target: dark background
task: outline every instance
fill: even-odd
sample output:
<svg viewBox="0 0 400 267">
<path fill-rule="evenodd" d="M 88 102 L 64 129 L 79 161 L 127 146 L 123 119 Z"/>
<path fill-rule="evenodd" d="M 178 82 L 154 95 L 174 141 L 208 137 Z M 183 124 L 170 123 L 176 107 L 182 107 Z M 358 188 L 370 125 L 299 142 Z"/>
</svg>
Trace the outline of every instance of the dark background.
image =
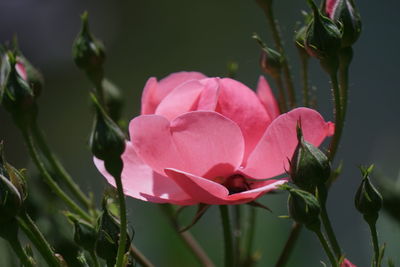
<svg viewBox="0 0 400 267">
<path fill-rule="evenodd" d="M 99 1 L 1 0 L 0 5 L 0 42 L 11 40 L 16 33 L 23 53 L 43 72 L 46 79 L 46 87 L 40 99 L 40 123 L 47 135 L 48 141 L 85 191 L 95 191 L 98 199 L 105 186 L 104 180 L 94 168 L 87 144 L 93 116 L 89 107 L 88 90 L 91 86 L 85 77 L 74 65 L 71 58 L 71 45 L 80 27 L 79 15 L 85 10 L 89 10 L 91 31 L 105 43 L 107 50 L 106 75 L 121 88 L 125 97 L 125 117 L 129 119 L 138 114 L 141 91 L 149 76 L 161 78 L 172 72 L 183 70 L 196 70 L 211 76 L 225 76 L 227 62 L 233 60 L 239 63 L 238 79 L 254 89 L 260 71 L 258 65 L 259 48 L 250 37 L 256 31 L 272 46 L 264 15 L 253 0 L 187 1 L 180 0 L 166 1 Z M 339 241 L 349 258 L 359 266 L 368 266 L 372 255 L 368 228 L 353 206 L 353 196 L 360 181 L 357 165 L 376 163 L 378 173 L 395 180 L 399 174 L 400 124 L 399 89 L 398 82 L 400 65 L 398 19 L 399 2 L 394 0 L 378 1 L 357 1 L 363 20 L 363 33 L 358 43 L 354 46 L 355 54 L 351 69 L 350 100 L 346 125 L 336 164 L 343 159 L 345 172 L 332 188 L 328 202 L 330 215 Z M 170 228 L 156 205 L 129 198 L 128 205 L 130 222 L 136 231 L 134 242 L 157 266 L 194 266 L 196 263 Z M 273 209 L 273 213 L 259 211 L 255 246 L 262 254 L 260 266 L 273 266 L 286 238 L 291 222 L 277 217 L 286 213 L 285 196 L 265 196 L 263 201 Z M 297 52 L 291 42 L 296 22 L 302 19 L 300 10 L 307 8 L 304 1 L 276 1 L 276 15 L 279 20 L 298 90 L 300 86 Z M 217 209 L 212 208 L 192 230 L 216 263 L 222 264 L 223 246 Z M 6 113 L 0 110 L 0 138 L 5 140 L 8 160 L 19 168 L 29 167 L 29 173 L 34 173 L 20 134 Z M 288 266 L 321 266 L 319 259 L 326 259 L 315 237 L 304 230 Z M 399 226 L 383 213 L 378 222 L 380 240 L 387 243 L 386 255 L 399 263 L 400 239 Z M 319 110 L 326 119 L 332 120 L 330 87 L 326 76 L 313 60 L 310 81 L 318 88 Z M 0 266 L 9 266 L 9 252 L 1 240 L 0 255 Z M 37 222 L 45 229 L 50 227 L 47 220 Z"/>
</svg>

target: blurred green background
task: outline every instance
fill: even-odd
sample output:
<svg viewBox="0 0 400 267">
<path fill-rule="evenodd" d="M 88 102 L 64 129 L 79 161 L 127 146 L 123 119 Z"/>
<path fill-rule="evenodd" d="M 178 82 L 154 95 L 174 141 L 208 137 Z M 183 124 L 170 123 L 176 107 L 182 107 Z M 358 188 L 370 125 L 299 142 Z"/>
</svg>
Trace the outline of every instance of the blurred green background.
<svg viewBox="0 0 400 267">
<path fill-rule="evenodd" d="M 88 90 L 91 86 L 83 74 L 75 66 L 71 58 L 71 45 L 80 28 L 80 13 L 89 10 L 91 31 L 103 41 L 107 49 L 106 76 L 121 88 L 125 97 L 124 115 L 128 120 L 138 114 L 142 88 L 150 76 L 161 78 L 172 72 L 183 70 L 196 70 L 211 76 L 225 76 L 227 62 L 236 61 L 239 65 L 238 79 L 254 89 L 260 71 L 258 66 L 259 48 L 250 37 L 253 32 L 259 33 L 268 44 L 272 44 L 263 13 L 252 0 L 189 1 L 177 0 L 165 1 L 149 0 L 145 1 L 1 0 L 0 5 L 0 42 L 11 40 L 14 34 L 18 36 L 21 49 L 31 62 L 41 70 L 46 80 L 46 87 L 40 99 L 40 122 L 50 144 L 85 191 L 93 191 L 99 201 L 106 184 L 93 165 L 87 143 L 93 115 L 89 107 Z M 363 20 L 363 33 L 355 48 L 354 60 L 351 69 L 350 102 L 347 122 L 336 164 L 343 159 L 345 172 L 332 188 L 328 202 L 330 215 L 340 243 L 351 261 L 359 266 L 368 266 L 372 255 L 368 228 L 353 206 L 353 196 L 360 181 L 359 164 L 376 163 L 378 172 L 394 180 L 399 175 L 400 128 L 399 117 L 400 113 L 398 80 L 400 65 L 398 18 L 399 2 L 394 0 L 379 1 L 357 1 Z M 158 207 L 154 204 L 128 199 L 129 222 L 136 232 L 134 243 L 158 266 L 196 266 L 196 262 L 174 233 Z M 273 266 L 286 239 L 291 222 L 277 217 L 286 214 L 286 196 L 264 196 L 263 202 L 273 209 L 273 214 L 259 210 L 255 247 L 263 254 L 259 266 Z M 276 15 L 280 22 L 287 52 L 300 91 L 299 62 L 292 38 L 296 23 L 302 19 L 300 11 L 307 8 L 305 1 L 276 1 Z M 222 265 L 223 246 L 218 211 L 214 206 L 191 231 L 217 264 Z M 19 133 L 7 114 L 0 110 L 0 139 L 5 139 L 7 159 L 18 168 L 28 167 L 30 175 L 35 173 Z M 288 266 L 321 266 L 319 259 L 326 259 L 315 237 L 304 230 Z M 380 239 L 387 243 L 387 255 L 400 264 L 400 228 L 383 213 L 378 222 Z M 330 87 L 326 75 L 320 69 L 316 61 L 312 61 L 310 82 L 318 88 L 319 111 L 328 119 L 332 120 Z M 10 266 L 8 258 L 13 256 L 1 240 L 0 245 L 0 266 Z M 44 229 L 51 229 L 52 222 L 43 218 L 38 223 Z M 46 188 L 37 192 L 38 196 L 48 192 Z M 56 231 L 52 234 L 72 235 L 68 231 L 61 233 Z M 60 210 L 55 210 L 53 214 L 59 214 Z"/>
</svg>

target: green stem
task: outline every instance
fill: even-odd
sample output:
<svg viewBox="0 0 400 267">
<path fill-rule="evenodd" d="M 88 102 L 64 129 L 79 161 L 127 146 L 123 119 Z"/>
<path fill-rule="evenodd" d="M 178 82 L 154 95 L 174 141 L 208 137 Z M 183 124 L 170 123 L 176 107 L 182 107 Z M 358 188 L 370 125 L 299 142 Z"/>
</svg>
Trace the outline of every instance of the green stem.
<svg viewBox="0 0 400 267">
<path fill-rule="evenodd" d="M 337 258 L 338 260 L 342 256 L 341 249 L 336 237 L 328 215 L 326 207 L 327 191 L 325 185 L 322 185 L 318 187 L 318 199 L 320 204 L 321 210 L 320 216 L 330 243 Z"/>
<path fill-rule="evenodd" d="M 273 77 L 278 88 L 278 94 L 279 102 L 280 112 L 283 113 L 287 112 L 288 108 L 287 109 L 287 104 L 284 87 L 282 81 L 281 75 L 277 75 L 279 76 Z"/>
<path fill-rule="evenodd" d="M 282 43 L 280 35 L 279 26 L 274 16 L 272 5 L 272 1 L 266 0 L 256 0 L 259 5 L 263 10 L 267 18 L 275 45 L 278 51 L 281 55 L 283 59 L 282 62 L 282 67 L 285 80 L 288 91 L 289 98 L 290 102 L 290 107 L 293 108 L 296 106 L 296 99 L 295 92 L 291 75 L 289 66 Z"/>
<path fill-rule="evenodd" d="M 214 267 L 215 265 L 208 256 L 198 243 L 194 237 L 193 237 L 189 231 L 181 232 L 179 232 L 180 227 L 177 223 L 175 219 L 174 213 L 175 213 L 172 206 L 168 204 L 160 204 L 159 206 L 169 220 L 174 229 L 179 235 L 179 236 L 186 245 L 201 264 L 202 266 L 209 267 Z"/>
<path fill-rule="evenodd" d="M 133 256 L 137 263 L 144 267 L 154 267 L 154 266 L 139 250 L 132 244 L 130 248 L 130 252 Z"/>
<path fill-rule="evenodd" d="M 378 238 L 376 227 L 376 223 L 372 222 L 368 222 L 368 226 L 369 225 L 372 238 L 372 241 L 374 249 L 374 260 L 375 264 L 372 266 L 379 267 L 380 267 L 380 254 Z"/>
<path fill-rule="evenodd" d="M 296 222 L 294 222 L 292 226 L 292 228 L 288 238 L 276 264 L 275 267 L 281 267 L 286 266 L 287 263 L 292 252 L 296 242 L 298 238 L 302 228 L 302 225 Z"/>
<path fill-rule="evenodd" d="M 250 211 L 248 233 L 246 248 L 247 249 L 246 256 L 246 262 L 253 262 L 252 256 L 253 251 L 254 241 L 256 226 L 257 209 L 254 207 L 250 207 Z"/>
<path fill-rule="evenodd" d="M 340 59 L 339 72 L 341 100 L 342 104 L 342 115 L 343 121 L 345 121 L 346 113 L 347 113 L 348 97 L 349 72 L 350 63 L 351 63 L 353 55 L 353 51 L 351 47 L 346 47 L 348 48 L 342 48 L 339 53 Z"/>
<path fill-rule="evenodd" d="M 301 71 L 303 86 L 302 90 L 303 96 L 303 103 L 305 107 L 309 107 L 310 105 L 310 96 L 308 78 L 308 65 L 309 59 L 307 56 L 301 55 L 300 54 L 301 60 L 301 65 L 302 63 Z"/>
<path fill-rule="evenodd" d="M 114 177 L 116 182 L 118 196 L 120 211 L 120 235 L 118 248 L 116 264 L 116 267 L 122 267 L 123 265 L 124 260 L 124 256 L 126 252 L 127 230 L 126 206 L 125 197 L 121 178 L 120 173 L 118 177 Z"/>
<path fill-rule="evenodd" d="M 325 252 L 329 259 L 332 265 L 332 266 L 336 267 L 340 266 L 338 264 L 338 262 L 335 258 L 322 232 L 320 231 L 322 230 L 316 230 L 318 231 L 314 231 L 318 237 L 319 240 L 325 251 Z"/>
<path fill-rule="evenodd" d="M 36 120 L 31 128 L 34 138 L 43 154 L 56 172 L 59 177 L 65 182 L 68 188 L 78 201 L 87 208 L 89 209 L 93 206 L 90 201 L 80 189 L 78 185 L 74 182 L 72 178 L 68 173 L 63 166 L 52 152 L 47 143 L 42 133 L 38 127 Z"/>
<path fill-rule="evenodd" d="M 330 77 L 332 86 L 335 105 L 335 130 L 333 138 L 330 146 L 329 153 L 329 159 L 332 160 L 337 152 L 338 146 L 340 142 L 342 132 L 344 124 L 344 122 L 342 114 L 342 109 L 340 93 L 337 76 L 337 71 L 333 71 L 330 73 Z"/>
<path fill-rule="evenodd" d="M 58 185 L 49 174 L 40 158 L 38 153 L 34 145 L 32 137 L 26 128 L 21 128 L 25 140 L 28 146 L 28 149 L 35 164 L 39 170 L 44 180 L 50 187 L 56 195 L 62 199 L 68 207 L 88 222 L 92 222 L 92 218 L 73 201 Z"/>
<path fill-rule="evenodd" d="M 240 248 L 241 242 L 242 231 L 241 226 L 241 206 L 239 205 L 235 205 L 233 206 L 234 220 L 234 228 L 233 232 L 234 240 L 234 248 L 235 262 L 235 266 L 239 266 L 241 261 L 241 246 Z"/>
<path fill-rule="evenodd" d="M 47 241 L 34 222 L 26 212 L 27 211 L 23 211 L 17 219 L 19 225 L 26 235 L 31 241 L 33 243 L 49 266 L 54 267 L 60 266 L 60 263 L 49 243 Z"/>
<path fill-rule="evenodd" d="M 16 237 L 15 240 L 8 240 L 12 248 L 17 255 L 20 260 L 22 264 L 22 266 L 29 267 L 34 267 L 35 265 L 26 253 L 22 246 L 20 242 Z"/>
<path fill-rule="evenodd" d="M 220 213 L 221 217 L 224 236 L 224 240 L 225 258 L 225 267 L 232 267 L 233 265 L 233 248 L 232 231 L 230 223 L 229 215 L 228 206 L 224 205 L 220 205 Z"/>
</svg>

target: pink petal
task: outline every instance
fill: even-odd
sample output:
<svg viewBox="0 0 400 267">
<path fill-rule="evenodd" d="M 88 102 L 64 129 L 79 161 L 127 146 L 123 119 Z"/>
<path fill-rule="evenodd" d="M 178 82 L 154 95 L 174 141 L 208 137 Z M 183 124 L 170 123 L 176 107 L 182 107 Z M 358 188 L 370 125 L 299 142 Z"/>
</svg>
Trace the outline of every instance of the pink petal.
<svg viewBox="0 0 400 267">
<path fill-rule="evenodd" d="M 267 112 L 270 118 L 273 120 L 280 115 L 280 112 L 278 104 L 268 83 L 264 76 L 260 75 L 257 88 L 257 94 L 260 100 Z"/>
<path fill-rule="evenodd" d="M 218 88 L 218 83 L 215 78 L 206 78 L 208 79 L 196 80 L 192 80 L 184 83 L 177 87 L 164 98 L 158 106 L 155 112 L 155 114 L 163 116 L 170 120 L 171 120 L 184 113 L 195 110 L 199 108 L 204 110 L 214 110 L 216 105 L 216 92 Z M 199 105 L 199 98 L 201 98 L 201 103 L 200 108 Z"/>
<path fill-rule="evenodd" d="M 161 80 L 157 83 L 157 79 L 153 77 L 148 80 L 143 91 L 142 98 L 142 114 L 154 114 L 157 107 L 164 98 L 174 89 L 180 85 L 188 81 L 193 80 L 197 80 L 202 79 L 207 77 L 199 72 L 177 72 L 170 75 Z"/>
<path fill-rule="evenodd" d="M 333 131 L 333 124 L 329 122 L 325 122 L 321 115 L 317 111 L 306 108 L 298 108 L 281 115 L 273 121 L 248 159 L 247 164 L 242 172 L 251 177 L 258 179 L 274 177 L 283 173 L 288 169 L 288 158 L 291 158 L 297 145 L 296 128 L 297 121 L 301 118 L 303 133 L 305 140 L 318 147 L 326 137 L 332 135 Z"/>
<path fill-rule="evenodd" d="M 251 190 L 235 194 L 229 195 L 229 191 L 222 185 L 212 181 L 189 173 L 174 169 L 166 169 L 165 173 L 179 185 L 186 193 L 192 197 L 192 199 L 200 203 L 213 205 L 234 204 L 240 204 L 252 201 L 264 194 L 272 190 L 276 189 L 276 186 L 284 183 L 287 181 L 269 181 L 261 187 Z"/>
<path fill-rule="evenodd" d="M 342 262 L 341 267 L 357 267 L 357 266 L 351 263 L 348 259 L 344 259 L 343 264 Z"/>
<path fill-rule="evenodd" d="M 220 90 L 217 111 L 237 123 L 242 131 L 245 140 L 246 148 L 244 158 L 245 161 L 247 157 L 254 148 L 260 139 L 271 121 L 266 111 L 260 102 L 257 96 L 253 91 L 243 84 L 230 78 L 225 78 L 220 80 Z"/>
<path fill-rule="evenodd" d="M 127 142 L 125 151 L 122 158 L 124 165 L 122 176 L 122 180 L 125 194 L 132 197 L 146 201 L 149 201 L 159 203 L 169 203 L 183 205 L 189 205 L 194 204 L 193 200 L 183 191 L 180 188 L 176 183 L 167 177 L 166 177 L 154 172 L 150 167 L 143 163 L 134 150 L 131 143 Z M 102 161 L 94 157 L 94 163 L 99 171 L 111 185 L 115 187 L 115 183 L 114 179 L 105 169 L 103 161 Z"/>
<path fill-rule="evenodd" d="M 130 124 L 130 130 L 131 140 L 136 151 L 146 164 L 150 166 L 156 172 L 164 174 L 164 168 L 174 168 L 208 178 L 227 175 L 236 170 L 243 160 L 244 143 L 242 134 L 239 128 L 234 122 L 215 112 L 203 111 L 194 111 L 179 116 L 170 123 L 166 118 L 158 115 L 144 115 L 134 118 Z"/>
<path fill-rule="evenodd" d="M 23 80 L 27 81 L 27 75 L 25 67 L 22 62 L 17 62 L 15 66 L 15 68 L 17 72 L 21 77 Z"/>
</svg>

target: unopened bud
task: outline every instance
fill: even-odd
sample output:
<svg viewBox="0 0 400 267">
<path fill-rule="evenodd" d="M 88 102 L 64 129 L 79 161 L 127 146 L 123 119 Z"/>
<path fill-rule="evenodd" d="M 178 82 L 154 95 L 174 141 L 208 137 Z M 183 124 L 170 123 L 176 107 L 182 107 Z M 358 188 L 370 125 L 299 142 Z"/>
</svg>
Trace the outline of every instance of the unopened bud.
<svg viewBox="0 0 400 267">
<path fill-rule="evenodd" d="M 89 252 L 94 252 L 96 243 L 97 233 L 95 229 L 89 224 L 78 219 L 74 219 L 73 221 L 74 225 L 74 240 L 76 244 Z"/>
<path fill-rule="evenodd" d="M 260 65 L 261 69 L 267 74 L 271 75 L 272 77 L 276 77 L 280 75 L 281 71 L 282 63 L 283 58 L 282 58 L 281 54 L 265 45 L 257 34 L 253 34 L 253 39 L 255 39 L 259 44 L 261 48 Z"/>
<path fill-rule="evenodd" d="M 341 45 L 343 47 L 349 47 L 353 45 L 358 39 L 361 33 L 362 25 L 360 15 L 355 5 L 353 0 L 327 0 L 325 8 L 326 13 L 336 24 L 341 26 L 343 33 Z"/>
<path fill-rule="evenodd" d="M 288 205 L 289 215 L 297 222 L 305 225 L 309 229 L 313 231 L 319 230 L 320 226 L 320 221 L 319 217 L 320 211 L 320 205 L 318 201 L 314 195 L 306 191 L 298 189 L 285 185 L 283 188 L 289 191 L 290 195 L 289 194 Z"/>
<path fill-rule="evenodd" d="M 296 127 L 297 127 L 297 135 L 298 143 L 294 153 L 290 162 L 290 168 L 289 172 L 291 180 L 300 188 L 309 192 L 315 193 L 315 188 L 326 183 L 330 176 L 331 168 L 329 160 L 325 154 L 318 148 L 311 144 L 305 141 L 302 132 L 301 125 L 299 122 Z"/>
<path fill-rule="evenodd" d="M 305 41 L 307 29 L 307 26 L 303 26 L 295 32 L 295 36 L 294 41 L 297 49 L 299 53 L 302 58 L 308 58 L 309 56 L 306 50 L 305 49 L 304 43 Z"/>
<path fill-rule="evenodd" d="M 95 157 L 104 161 L 105 162 L 107 171 L 111 172 L 107 167 L 108 163 L 112 163 L 116 161 L 116 159 L 120 159 L 121 154 L 125 151 L 125 137 L 120 128 L 116 124 L 106 113 L 97 100 L 95 96 L 91 93 L 92 100 L 95 106 L 96 110 L 96 115 L 95 120 L 90 139 L 90 145 L 92 152 Z M 114 175 L 113 173 L 110 174 Z"/>
<path fill-rule="evenodd" d="M 2 58 L 0 73 L 0 98 L 3 105 L 16 119 L 31 119 L 35 117 L 37 112 L 35 97 L 32 89 L 24 78 L 27 78 L 20 75 L 23 74 L 17 70 L 17 61 L 16 57 L 14 53 L 9 50 Z"/>
<path fill-rule="evenodd" d="M 40 95 L 44 85 L 44 80 L 43 75 L 20 53 L 22 52 L 18 52 L 17 59 L 16 68 L 18 73 L 29 85 L 33 91 L 34 95 L 36 98 Z"/>
<path fill-rule="evenodd" d="M 327 17 L 323 16 L 312 0 L 307 0 L 313 11 L 313 18 L 308 26 L 304 43 L 306 51 L 312 56 L 324 61 L 328 60 L 332 60 L 333 57 L 335 57 L 341 45 L 341 33 L 335 23 Z"/>
<path fill-rule="evenodd" d="M 78 67 L 85 71 L 89 74 L 91 79 L 95 82 L 100 82 L 103 77 L 103 71 L 102 66 L 105 60 L 105 56 L 104 47 L 101 42 L 94 37 L 89 31 L 88 18 L 88 14 L 86 11 L 81 17 L 82 23 L 82 27 L 80 32 L 75 40 L 73 44 L 73 57 L 75 62 Z"/>
<path fill-rule="evenodd" d="M 365 168 L 361 167 L 361 170 L 363 175 L 363 179 L 357 191 L 355 198 L 355 205 L 358 211 L 363 214 L 365 219 L 370 223 L 375 223 L 378 218 L 380 209 L 382 208 L 382 204 L 383 200 L 381 195 L 378 191 L 372 184 L 370 180 L 369 176 L 373 168 L 373 164 L 369 168 Z"/>
<path fill-rule="evenodd" d="M 119 236 L 120 232 L 120 223 L 117 218 L 112 215 L 108 209 L 106 202 L 107 201 L 103 201 L 103 212 L 100 218 L 98 223 L 99 227 L 98 229 L 96 247 L 96 251 L 99 256 L 107 261 L 107 266 L 114 266 L 117 253 L 118 249 Z M 126 249 L 128 252 L 130 245 L 130 238 L 128 234 Z"/>
</svg>

